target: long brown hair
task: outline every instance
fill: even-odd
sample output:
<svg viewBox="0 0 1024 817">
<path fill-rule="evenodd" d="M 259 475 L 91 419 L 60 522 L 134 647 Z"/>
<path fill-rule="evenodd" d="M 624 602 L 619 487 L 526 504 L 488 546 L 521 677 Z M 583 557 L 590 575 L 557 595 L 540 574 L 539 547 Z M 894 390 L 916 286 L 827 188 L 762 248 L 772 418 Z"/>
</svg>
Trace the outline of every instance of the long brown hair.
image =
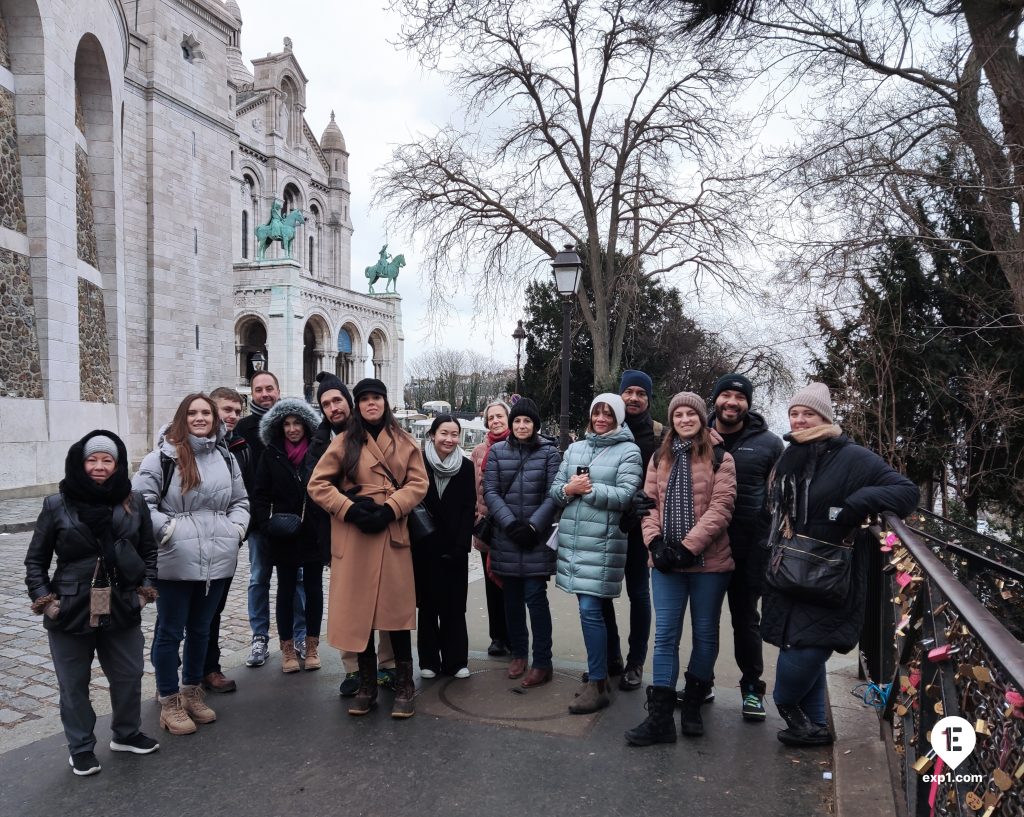
<svg viewBox="0 0 1024 817">
<path fill-rule="evenodd" d="M 706 424 L 702 423 L 700 429 L 693 439 L 692 460 L 701 460 L 711 458 L 713 446 L 710 430 Z M 672 425 L 669 416 L 669 427 L 663 435 L 662 442 L 654 457 L 655 463 L 659 464 L 663 456 L 672 459 L 672 446 L 675 439 L 679 436 Z"/>
<path fill-rule="evenodd" d="M 188 411 L 192 402 L 200 398 L 210 406 L 212 413 L 211 433 L 206 436 L 217 436 L 219 423 L 216 404 L 209 396 L 201 392 L 188 394 L 178 406 L 173 419 L 164 435 L 166 440 L 175 446 L 177 454 L 177 469 L 180 475 L 180 487 L 183 495 L 201 484 L 201 477 L 189 439 L 189 433 L 187 421 Z"/>
<path fill-rule="evenodd" d="M 367 434 L 359 408 L 358 399 L 344 432 L 344 453 L 342 459 L 342 476 L 355 482 L 353 476 L 358 465 L 362 450 L 365 444 Z M 397 440 L 404 433 L 394 416 L 387 398 L 385 398 L 382 418 L 383 426 L 381 433 L 387 433 Z"/>
</svg>

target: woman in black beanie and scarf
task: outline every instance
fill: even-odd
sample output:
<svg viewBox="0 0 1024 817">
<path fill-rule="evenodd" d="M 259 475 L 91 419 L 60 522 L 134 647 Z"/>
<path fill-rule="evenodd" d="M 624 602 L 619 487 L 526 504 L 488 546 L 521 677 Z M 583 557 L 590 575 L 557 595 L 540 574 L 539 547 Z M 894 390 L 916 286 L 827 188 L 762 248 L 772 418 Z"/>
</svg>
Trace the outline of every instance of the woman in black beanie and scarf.
<svg viewBox="0 0 1024 817">
<path fill-rule="evenodd" d="M 110 431 L 92 431 L 69 449 L 59 493 L 46 497 L 25 560 L 27 586 L 34 612 L 43 615 L 60 690 L 60 712 L 74 774 L 82 776 L 98 773 L 101 767 L 94 754 L 96 717 L 89 698 L 90 668 L 95 654 L 109 683 L 112 708 L 110 750 L 146 754 L 160 748 L 158 743 L 140 732 L 141 683 L 144 665 L 140 610 L 146 602 L 155 599 L 157 548 L 148 509 L 141 494 L 132 492 L 127 470 L 127 451 L 122 441 Z M 52 577 L 49 572 L 55 554 L 58 560 Z"/>
</svg>

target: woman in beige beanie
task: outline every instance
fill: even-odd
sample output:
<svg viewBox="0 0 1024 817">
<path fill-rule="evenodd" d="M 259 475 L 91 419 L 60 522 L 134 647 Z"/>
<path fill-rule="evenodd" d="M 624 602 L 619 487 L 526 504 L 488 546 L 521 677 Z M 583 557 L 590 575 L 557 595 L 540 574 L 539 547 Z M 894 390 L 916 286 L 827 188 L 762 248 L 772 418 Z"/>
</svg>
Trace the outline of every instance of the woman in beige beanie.
<svg viewBox="0 0 1024 817">
<path fill-rule="evenodd" d="M 693 646 L 685 674 L 681 730 L 687 736 L 703 735 L 700 707 L 711 688 L 719 646 L 718 635 L 721 609 L 734 567 L 727 531 L 732 516 L 736 492 L 736 475 L 733 457 L 724 451 L 719 433 L 709 427 L 705 400 L 691 392 L 680 392 L 670 402 L 668 418 L 671 428 L 649 464 L 643 491 L 657 503 L 655 509 L 642 520 L 642 531 L 655 570 L 652 574 L 652 596 L 655 613 L 655 644 L 653 654 L 653 685 L 648 688 L 648 719 L 625 734 L 632 746 L 676 741 L 673 717 L 680 666 L 679 649 L 686 611 L 689 606 Z"/>
<path fill-rule="evenodd" d="M 767 490 L 772 516 L 771 546 L 776 546 L 780 540 L 798 534 L 835 544 L 847 539 L 866 518 L 887 509 L 903 516 L 913 510 L 920 496 L 916 486 L 872 452 L 852 442 L 835 423 L 830 394 L 826 384 L 812 382 L 794 395 L 789 404 L 790 433 L 784 437 L 790 444 L 776 464 Z M 858 642 L 864 615 L 867 574 L 867 540 L 857 540 L 854 545 L 851 584 L 844 606 L 837 608 L 821 607 L 765 585 L 761 631 L 764 641 L 780 647 L 773 697 L 778 711 L 789 727 L 777 733 L 780 741 L 788 745 L 805 746 L 830 744 L 834 739 L 827 725 L 825 698 L 825 663 L 832 652 L 848 653 Z"/>
</svg>

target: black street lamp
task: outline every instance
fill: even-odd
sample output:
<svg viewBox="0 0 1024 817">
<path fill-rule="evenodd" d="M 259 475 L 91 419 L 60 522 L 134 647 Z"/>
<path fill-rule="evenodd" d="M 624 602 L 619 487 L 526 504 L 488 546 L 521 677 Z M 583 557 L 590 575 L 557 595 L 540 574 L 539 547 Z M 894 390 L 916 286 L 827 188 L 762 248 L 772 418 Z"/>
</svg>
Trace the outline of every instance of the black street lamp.
<svg viewBox="0 0 1024 817">
<path fill-rule="evenodd" d="M 266 358 L 260 351 L 257 351 L 251 355 L 250 361 L 255 374 L 263 371 L 266 362 Z"/>
<path fill-rule="evenodd" d="M 578 290 L 582 272 L 582 261 L 572 245 L 565 245 L 563 250 L 556 255 L 552 263 L 552 267 L 558 292 L 562 297 L 562 314 L 563 318 L 562 339 L 561 396 L 559 425 L 560 435 L 560 450 L 565 451 L 569 444 L 569 411 L 570 353 L 570 320 L 573 299 Z"/>
<path fill-rule="evenodd" d="M 511 337 L 516 341 L 517 346 L 516 367 L 516 393 L 521 395 L 521 369 L 520 365 L 522 344 L 527 336 L 522 320 L 518 320 L 517 326 Z"/>
</svg>

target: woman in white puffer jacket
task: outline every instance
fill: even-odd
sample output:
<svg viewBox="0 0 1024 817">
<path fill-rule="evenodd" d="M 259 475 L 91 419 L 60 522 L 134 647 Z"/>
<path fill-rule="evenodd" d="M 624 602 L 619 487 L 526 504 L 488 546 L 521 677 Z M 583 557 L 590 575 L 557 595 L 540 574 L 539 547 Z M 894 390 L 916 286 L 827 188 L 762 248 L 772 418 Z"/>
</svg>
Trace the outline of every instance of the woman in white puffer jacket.
<svg viewBox="0 0 1024 817">
<path fill-rule="evenodd" d="M 214 402 L 203 393 L 189 394 L 180 404 L 171 423 L 162 430 L 157 448 L 145 457 L 133 481 L 133 488 L 143 494 L 149 507 L 158 544 L 157 599 L 158 618 L 151 653 L 161 705 L 160 724 L 174 735 L 196 732 L 196 723 L 210 723 L 217 715 L 204 703 L 201 682 L 210 626 L 227 580 L 234 575 L 238 551 L 249 522 L 249 504 L 241 473 L 233 457 L 220 442 L 224 433 Z M 179 651 L 183 638 L 185 643 L 181 661 L 181 687 L 178 678 Z"/>
</svg>

